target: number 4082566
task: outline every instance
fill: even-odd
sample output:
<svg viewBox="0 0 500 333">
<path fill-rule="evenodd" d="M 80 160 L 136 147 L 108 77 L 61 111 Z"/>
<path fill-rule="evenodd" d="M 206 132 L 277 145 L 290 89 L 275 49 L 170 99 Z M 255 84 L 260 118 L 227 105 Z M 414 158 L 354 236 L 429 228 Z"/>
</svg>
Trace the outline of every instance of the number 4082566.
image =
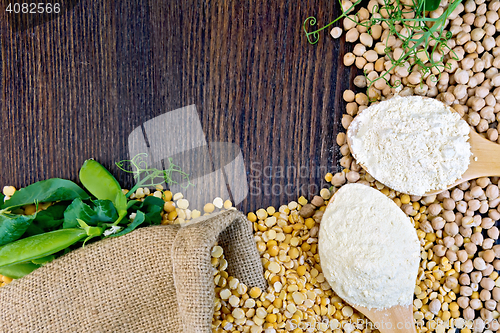
<svg viewBox="0 0 500 333">
<path fill-rule="evenodd" d="M 54 4 L 50 3 L 9 3 L 6 9 L 6 12 L 20 14 L 18 13 L 31 14 L 37 14 L 48 13 L 46 14 L 55 13 L 59 13 L 61 9 L 59 2 Z"/>
</svg>

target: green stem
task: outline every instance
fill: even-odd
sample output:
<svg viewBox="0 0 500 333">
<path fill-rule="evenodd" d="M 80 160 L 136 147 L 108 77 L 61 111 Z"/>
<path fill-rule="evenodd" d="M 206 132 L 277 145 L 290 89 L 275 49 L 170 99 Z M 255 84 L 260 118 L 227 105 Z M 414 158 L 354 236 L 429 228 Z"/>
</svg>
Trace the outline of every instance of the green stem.
<svg viewBox="0 0 500 333">
<path fill-rule="evenodd" d="M 441 28 L 441 35 L 443 31 L 444 27 L 444 23 L 449 15 L 455 10 L 458 5 L 463 0 L 455 0 L 440 17 L 436 20 L 436 24 L 435 24 L 424 33 L 419 39 L 415 41 L 415 46 L 411 49 L 403 54 L 403 56 L 399 59 L 403 59 L 400 63 L 404 61 L 412 52 L 418 46 L 424 42 L 429 40 L 430 36 L 433 36 L 434 32 Z M 432 60 L 430 57 L 429 59 L 431 62 Z M 432 52 L 430 56 L 432 57 Z"/>
<path fill-rule="evenodd" d="M 349 9 L 344 12 L 337 18 L 321 28 L 311 32 L 308 32 L 306 27 L 308 20 L 309 22 L 310 20 L 309 25 L 313 26 L 315 25 L 317 21 L 315 17 L 311 16 L 306 19 L 303 24 L 303 29 L 306 35 L 307 39 L 310 44 L 316 44 L 319 40 L 319 32 L 329 27 L 336 22 L 342 18 L 347 16 L 347 12 L 348 14 L 355 6 L 361 2 L 361 0 L 357 0 Z M 315 38 L 312 42 L 310 38 L 311 34 Z M 340 0 L 339 1 L 339 2 L 342 7 L 342 4 Z"/>
<path fill-rule="evenodd" d="M 125 196 L 128 198 L 139 188 L 145 184 L 147 180 L 149 180 L 153 179 L 159 175 L 159 173 L 154 172 L 152 173 L 151 173 L 147 176 L 138 182 Z"/>
</svg>

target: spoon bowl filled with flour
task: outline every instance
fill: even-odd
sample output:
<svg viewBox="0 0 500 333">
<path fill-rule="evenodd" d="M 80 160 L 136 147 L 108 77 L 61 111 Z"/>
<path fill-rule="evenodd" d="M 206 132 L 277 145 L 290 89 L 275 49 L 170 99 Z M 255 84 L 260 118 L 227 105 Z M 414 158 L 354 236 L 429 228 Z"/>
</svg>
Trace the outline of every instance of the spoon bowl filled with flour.
<svg viewBox="0 0 500 333">
<path fill-rule="evenodd" d="M 414 332 L 412 309 L 413 293 L 420 260 L 420 245 L 415 229 L 410 220 L 394 202 L 379 191 L 368 186 L 360 184 L 348 184 L 340 188 L 331 199 L 324 213 L 320 226 L 318 248 L 323 272 L 326 279 L 332 288 L 338 295 L 372 320 L 382 326 L 379 330 L 383 332 Z"/>
<path fill-rule="evenodd" d="M 359 113 L 348 128 L 347 135 L 349 146 L 356 161 L 380 182 L 397 191 L 415 195 L 422 195 L 434 191 L 444 190 L 461 179 L 468 169 L 471 159 L 471 146 L 469 140 L 470 127 L 460 116 L 449 107 L 438 100 L 417 96 L 401 97 L 397 95 L 392 98 L 373 105 Z"/>
</svg>

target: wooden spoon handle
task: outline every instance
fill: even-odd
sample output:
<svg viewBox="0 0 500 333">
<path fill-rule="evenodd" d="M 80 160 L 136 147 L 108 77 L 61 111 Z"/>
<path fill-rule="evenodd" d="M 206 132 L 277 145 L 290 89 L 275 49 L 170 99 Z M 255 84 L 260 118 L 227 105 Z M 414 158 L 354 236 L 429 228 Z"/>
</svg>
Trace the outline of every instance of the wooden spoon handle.
<svg viewBox="0 0 500 333">
<path fill-rule="evenodd" d="M 416 333 L 415 323 L 413 317 L 413 306 L 395 306 L 384 310 L 370 309 L 364 307 L 352 305 L 353 307 L 370 319 L 374 326 L 378 328 L 381 333 Z"/>
<path fill-rule="evenodd" d="M 500 145 L 484 138 L 471 129 L 470 136 L 470 140 L 469 140 L 471 147 L 472 157 L 471 163 L 466 173 L 463 175 L 462 180 L 464 181 L 480 177 L 493 176 L 500 176 Z"/>
</svg>

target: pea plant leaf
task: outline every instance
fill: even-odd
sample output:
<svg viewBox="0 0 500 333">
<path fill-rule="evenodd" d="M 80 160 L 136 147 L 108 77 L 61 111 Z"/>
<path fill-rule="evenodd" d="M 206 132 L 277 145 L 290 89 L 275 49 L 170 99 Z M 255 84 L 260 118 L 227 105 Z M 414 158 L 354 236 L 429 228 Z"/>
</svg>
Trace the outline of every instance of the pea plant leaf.
<svg viewBox="0 0 500 333">
<path fill-rule="evenodd" d="M 121 231 L 115 234 L 110 235 L 109 237 L 116 237 L 124 235 L 129 233 L 136 229 L 138 226 L 145 222 L 146 218 L 145 214 L 141 211 L 137 211 L 136 217 L 134 219 L 128 226 Z"/>
<path fill-rule="evenodd" d="M 146 219 L 148 224 L 151 225 L 157 225 L 161 224 L 162 217 L 161 215 L 162 207 L 154 206 L 149 206 L 146 211 Z"/>
<path fill-rule="evenodd" d="M 95 211 L 97 220 L 103 222 L 112 222 L 118 219 L 118 214 L 116 209 L 113 204 L 110 200 L 97 200 L 93 201 L 94 206 L 93 209 Z"/>
<path fill-rule="evenodd" d="M 144 199 L 143 204 L 143 206 L 156 206 L 163 207 L 164 203 L 165 205 L 165 201 L 163 201 L 163 199 L 158 198 L 154 196 L 148 196 Z"/>
<path fill-rule="evenodd" d="M 44 202 L 63 201 L 69 201 L 77 198 L 84 199 L 88 199 L 86 192 L 73 182 L 68 180 L 56 178 L 52 178 L 47 180 L 37 182 L 15 192 L 11 198 L 3 203 L 1 207 L 3 210 L 7 209 L 11 209 L 25 205 Z"/>
<path fill-rule="evenodd" d="M 26 236 L 31 236 L 42 233 L 55 230 L 63 224 L 64 220 L 64 212 L 68 206 L 60 203 L 53 205 L 49 206 L 46 210 L 39 211 L 31 225 L 28 228 L 26 232 Z"/>
<path fill-rule="evenodd" d="M 424 5 L 424 10 L 427 11 L 432 11 L 436 10 L 439 6 L 440 2 L 440 0 L 422 0 Z"/>
<path fill-rule="evenodd" d="M 25 233 L 24 233 L 22 237 L 27 237 L 44 233 L 46 232 L 41 228 L 33 223 L 27 228 L 27 229 Z"/>
<path fill-rule="evenodd" d="M 131 212 L 138 211 L 142 211 L 145 215 L 145 222 L 149 225 L 157 225 L 161 224 L 161 220 L 162 218 L 161 213 L 163 209 L 163 206 L 165 202 L 161 199 L 153 196 L 147 196 L 143 202 L 137 201 L 132 204 L 129 208 L 131 208 Z"/>
<path fill-rule="evenodd" d="M 98 225 L 94 222 L 97 222 L 97 215 L 95 211 L 91 207 L 85 203 L 80 199 L 75 199 L 67 208 L 64 212 L 64 219 L 63 228 L 74 228 L 79 226 L 77 219 L 83 220 L 90 225 Z"/>
<path fill-rule="evenodd" d="M 30 215 L 18 215 L 5 212 L 0 212 L 0 246 L 17 240 L 24 234 L 35 218 L 36 214 Z"/>
</svg>

